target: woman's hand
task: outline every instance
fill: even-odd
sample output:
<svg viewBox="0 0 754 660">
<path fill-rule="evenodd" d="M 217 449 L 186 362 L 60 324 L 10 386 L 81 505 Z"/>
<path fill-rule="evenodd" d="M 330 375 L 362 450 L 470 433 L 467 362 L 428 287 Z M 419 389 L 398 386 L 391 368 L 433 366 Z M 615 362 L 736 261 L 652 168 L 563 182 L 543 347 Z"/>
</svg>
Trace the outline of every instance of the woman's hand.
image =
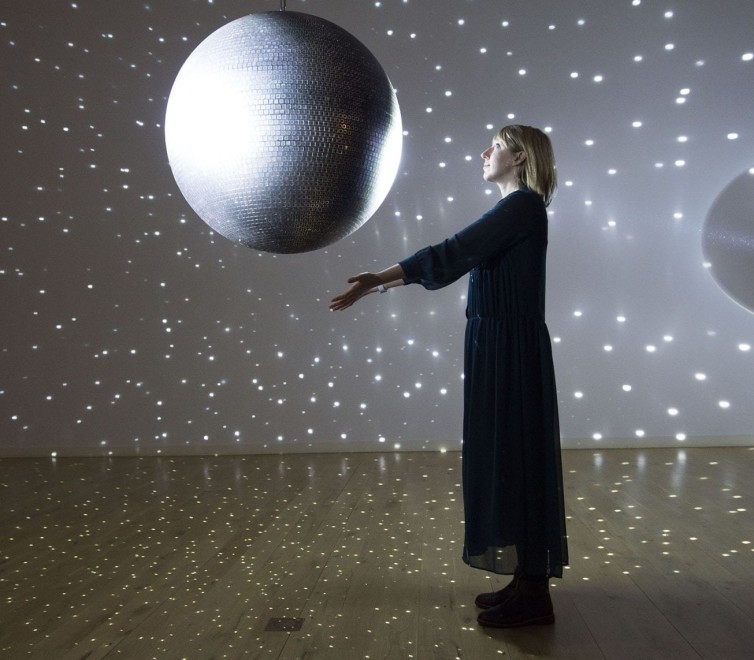
<svg viewBox="0 0 754 660">
<path fill-rule="evenodd" d="M 330 311 L 341 311 L 346 309 L 352 305 L 361 298 L 366 295 L 373 292 L 378 285 L 383 284 L 382 278 L 375 274 L 371 273 L 363 273 L 356 276 L 349 278 L 348 283 L 352 285 L 348 290 L 332 299 L 330 306 Z"/>
</svg>

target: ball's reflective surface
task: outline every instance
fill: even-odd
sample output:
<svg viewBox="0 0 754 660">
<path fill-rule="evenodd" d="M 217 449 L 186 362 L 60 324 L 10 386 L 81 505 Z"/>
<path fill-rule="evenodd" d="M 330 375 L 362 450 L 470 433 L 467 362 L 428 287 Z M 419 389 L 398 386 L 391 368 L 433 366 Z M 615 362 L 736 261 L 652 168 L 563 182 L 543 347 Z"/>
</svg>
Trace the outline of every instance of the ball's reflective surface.
<svg viewBox="0 0 754 660">
<path fill-rule="evenodd" d="M 402 135 L 400 114 L 393 87 L 375 57 L 352 35 L 327 20 L 300 12 L 277 11 L 247 15 L 216 30 L 196 48 L 179 71 L 168 100 L 165 124 L 166 144 L 170 165 L 181 192 L 198 215 L 217 232 L 235 242 L 264 251 L 280 253 L 303 252 L 321 248 L 349 235 L 369 219 L 385 198 L 396 175 L 400 158 Z"/>
<path fill-rule="evenodd" d="M 747 171 L 737 177 L 722 191 L 713 204 L 705 220 L 703 228 L 703 252 L 711 273 L 718 285 L 735 301 L 749 311 L 754 313 L 754 174 Z"/>
</svg>

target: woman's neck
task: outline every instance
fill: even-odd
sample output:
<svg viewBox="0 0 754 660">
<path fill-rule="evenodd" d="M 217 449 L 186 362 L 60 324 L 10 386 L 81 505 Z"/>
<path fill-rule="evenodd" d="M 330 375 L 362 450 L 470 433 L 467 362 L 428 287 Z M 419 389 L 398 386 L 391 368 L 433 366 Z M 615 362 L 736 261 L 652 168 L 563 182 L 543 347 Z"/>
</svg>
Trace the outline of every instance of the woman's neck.
<svg viewBox="0 0 754 660">
<path fill-rule="evenodd" d="M 518 182 L 514 181 L 507 181 L 505 182 L 498 182 L 497 184 L 500 190 L 501 198 L 505 197 L 511 193 L 521 188 L 521 186 Z"/>
</svg>

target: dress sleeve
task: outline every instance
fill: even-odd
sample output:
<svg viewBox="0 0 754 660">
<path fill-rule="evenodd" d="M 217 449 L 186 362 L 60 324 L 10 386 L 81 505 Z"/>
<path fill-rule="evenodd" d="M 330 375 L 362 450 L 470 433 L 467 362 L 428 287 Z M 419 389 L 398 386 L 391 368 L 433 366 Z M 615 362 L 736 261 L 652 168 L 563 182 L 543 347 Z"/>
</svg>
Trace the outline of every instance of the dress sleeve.
<svg viewBox="0 0 754 660">
<path fill-rule="evenodd" d="M 427 289 L 439 289 L 452 283 L 485 261 L 506 251 L 542 227 L 546 227 L 546 214 L 544 203 L 539 195 L 530 191 L 517 191 L 507 196 L 478 220 L 451 237 L 435 245 L 426 247 L 399 263 L 405 272 L 404 284 L 419 283 Z"/>
</svg>

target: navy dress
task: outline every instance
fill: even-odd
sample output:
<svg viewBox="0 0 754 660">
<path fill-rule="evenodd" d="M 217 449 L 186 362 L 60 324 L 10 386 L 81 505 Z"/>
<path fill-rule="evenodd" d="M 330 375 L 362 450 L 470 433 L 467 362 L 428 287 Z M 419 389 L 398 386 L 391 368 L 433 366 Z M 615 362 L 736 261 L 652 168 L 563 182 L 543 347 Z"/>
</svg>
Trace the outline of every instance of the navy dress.
<svg viewBox="0 0 754 660">
<path fill-rule="evenodd" d="M 406 284 L 418 283 L 429 289 L 439 289 L 469 273 L 464 369 L 463 488 L 465 519 L 464 561 L 474 567 L 502 574 L 520 573 L 531 577 L 562 577 L 562 567 L 568 564 L 556 389 L 550 339 L 544 317 L 547 234 L 547 213 L 542 197 L 525 187 L 506 196 L 481 218 L 457 234 L 402 261 Z"/>
</svg>

